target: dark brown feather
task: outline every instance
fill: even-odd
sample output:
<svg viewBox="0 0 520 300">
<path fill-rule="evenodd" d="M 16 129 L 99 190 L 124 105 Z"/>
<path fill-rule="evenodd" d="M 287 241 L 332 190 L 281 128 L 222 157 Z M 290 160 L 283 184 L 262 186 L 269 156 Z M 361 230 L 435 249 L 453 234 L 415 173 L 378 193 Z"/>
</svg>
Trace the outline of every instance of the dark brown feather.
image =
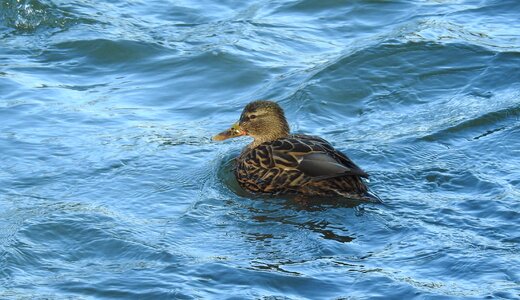
<svg viewBox="0 0 520 300">
<path fill-rule="evenodd" d="M 318 137 L 303 135 L 290 135 L 286 137 L 263 143 L 252 149 L 247 148 L 238 158 L 235 173 L 239 184 L 244 188 L 253 192 L 276 194 L 299 194 L 311 196 L 345 196 L 355 198 L 364 197 L 368 189 L 360 178 L 369 176 L 356 165 L 344 154 L 336 150 L 326 141 Z"/>
</svg>

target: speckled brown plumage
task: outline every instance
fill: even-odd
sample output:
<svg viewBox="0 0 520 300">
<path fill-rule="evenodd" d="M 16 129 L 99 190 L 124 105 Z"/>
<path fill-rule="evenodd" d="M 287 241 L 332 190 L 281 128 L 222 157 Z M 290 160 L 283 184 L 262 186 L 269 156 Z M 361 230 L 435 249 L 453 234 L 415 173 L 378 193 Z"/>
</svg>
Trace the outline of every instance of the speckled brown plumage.
<svg viewBox="0 0 520 300">
<path fill-rule="evenodd" d="M 290 135 L 288 125 L 282 110 L 276 103 L 269 101 L 254 101 L 245 107 L 239 122 L 229 129 L 214 137 L 214 140 L 221 140 L 238 136 L 247 135 L 252 136 L 255 141 L 245 148 L 237 159 L 235 170 L 235 175 L 240 185 L 249 192 L 276 195 L 282 194 L 327 197 L 336 196 L 360 199 L 368 198 L 367 188 L 361 177 L 368 178 L 368 174 L 358 167 L 345 155 L 332 147 L 330 143 L 319 137 L 304 135 Z"/>
<path fill-rule="evenodd" d="M 240 185 L 251 192 L 273 194 L 301 194 L 311 196 L 336 196 L 357 197 L 366 193 L 367 189 L 360 177 L 368 177 L 368 175 L 358 167 L 347 157 L 335 149 L 326 141 L 318 137 L 302 135 L 290 135 L 290 136 L 272 141 L 263 143 L 252 149 L 246 148 L 237 159 L 235 174 Z M 323 155 L 330 158 L 347 167 L 350 171 L 330 173 L 315 167 L 306 165 L 306 159 L 311 159 L 314 155 Z"/>
</svg>

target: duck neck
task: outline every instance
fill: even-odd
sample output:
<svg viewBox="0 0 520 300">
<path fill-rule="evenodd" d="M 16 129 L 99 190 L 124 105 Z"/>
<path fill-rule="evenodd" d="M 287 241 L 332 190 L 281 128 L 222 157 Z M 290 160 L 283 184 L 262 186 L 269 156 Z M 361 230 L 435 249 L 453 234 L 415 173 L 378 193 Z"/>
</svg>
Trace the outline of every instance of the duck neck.
<svg viewBox="0 0 520 300">
<path fill-rule="evenodd" d="M 258 146 L 263 143 L 273 141 L 282 138 L 287 137 L 289 134 L 289 127 L 286 121 L 282 123 L 282 125 L 273 130 L 271 130 L 267 133 L 259 136 L 253 136 L 254 140 L 249 146 L 248 148 L 252 149 Z"/>
</svg>

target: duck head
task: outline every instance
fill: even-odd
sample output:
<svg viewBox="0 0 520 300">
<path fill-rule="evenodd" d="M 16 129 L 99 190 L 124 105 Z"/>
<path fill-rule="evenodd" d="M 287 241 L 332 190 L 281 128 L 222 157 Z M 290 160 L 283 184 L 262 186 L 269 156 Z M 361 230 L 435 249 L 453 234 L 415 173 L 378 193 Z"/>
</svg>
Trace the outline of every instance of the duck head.
<svg viewBox="0 0 520 300">
<path fill-rule="evenodd" d="M 234 124 L 228 129 L 212 137 L 213 141 L 219 141 L 245 135 L 250 136 L 254 139 L 252 146 L 254 147 L 264 142 L 275 140 L 289 135 L 289 126 L 285 117 L 283 109 L 276 102 L 261 100 L 250 102 L 245 106 L 238 122 Z"/>
</svg>

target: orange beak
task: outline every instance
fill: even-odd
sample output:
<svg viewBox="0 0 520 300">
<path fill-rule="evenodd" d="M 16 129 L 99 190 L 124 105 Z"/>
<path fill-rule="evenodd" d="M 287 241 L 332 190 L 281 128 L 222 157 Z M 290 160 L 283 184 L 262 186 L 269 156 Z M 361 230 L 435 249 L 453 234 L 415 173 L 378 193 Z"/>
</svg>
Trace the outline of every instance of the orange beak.
<svg viewBox="0 0 520 300">
<path fill-rule="evenodd" d="M 238 123 L 235 123 L 228 129 L 212 137 L 213 142 L 214 141 L 220 141 L 228 139 L 246 135 L 247 133 L 240 127 Z"/>
</svg>

